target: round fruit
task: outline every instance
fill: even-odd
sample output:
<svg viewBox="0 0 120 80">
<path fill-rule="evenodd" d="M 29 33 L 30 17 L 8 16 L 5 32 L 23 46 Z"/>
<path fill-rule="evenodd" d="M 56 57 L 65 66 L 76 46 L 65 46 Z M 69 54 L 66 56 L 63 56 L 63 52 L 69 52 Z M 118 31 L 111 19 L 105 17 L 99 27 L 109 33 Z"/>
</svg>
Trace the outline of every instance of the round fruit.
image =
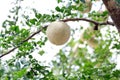
<svg viewBox="0 0 120 80">
<path fill-rule="evenodd" d="M 46 32 L 47 37 L 50 42 L 56 45 L 61 45 L 67 42 L 70 36 L 70 27 L 64 22 L 60 21 L 56 22 L 58 21 L 54 22 L 53 22 L 49 25 L 48 26 Z"/>
<path fill-rule="evenodd" d="M 81 35 L 80 39 L 82 42 L 86 41 L 89 46 L 93 48 L 96 48 L 98 46 L 98 42 L 95 38 L 95 32 L 93 28 L 87 28 Z"/>
<path fill-rule="evenodd" d="M 82 12 L 82 13 L 86 13 L 90 12 L 92 7 L 92 3 L 91 0 L 85 0 L 85 7 L 83 11 Z"/>
</svg>

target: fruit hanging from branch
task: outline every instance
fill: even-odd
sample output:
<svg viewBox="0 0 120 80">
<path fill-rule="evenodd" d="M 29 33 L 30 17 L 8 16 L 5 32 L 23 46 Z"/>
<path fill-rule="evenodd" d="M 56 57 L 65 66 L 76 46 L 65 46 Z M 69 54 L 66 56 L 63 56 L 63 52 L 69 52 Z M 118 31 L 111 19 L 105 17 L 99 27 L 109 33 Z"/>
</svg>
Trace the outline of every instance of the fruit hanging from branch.
<svg viewBox="0 0 120 80">
<path fill-rule="evenodd" d="M 91 11 L 92 5 L 92 1 L 90 0 L 74 0 L 74 4 L 72 6 L 74 11 L 77 11 L 83 13 L 87 13 Z"/>
<path fill-rule="evenodd" d="M 49 25 L 48 26 L 46 32 L 47 37 L 50 42 L 56 45 L 61 45 L 65 44 L 68 40 L 70 36 L 70 28 L 68 24 L 67 26 L 67 23 L 60 21 L 56 21 L 54 22 L 53 22 Z"/>
<path fill-rule="evenodd" d="M 83 0 L 81 4 L 81 1 L 78 5 L 77 3 L 77 10 L 81 12 L 82 13 L 86 13 L 90 12 L 92 7 L 92 3 L 91 0 L 84 0 L 84 3 Z M 83 6 L 83 8 L 80 7 Z"/>
<path fill-rule="evenodd" d="M 89 27 L 86 29 L 85 30 L 80 36 L 80 42 L 87 42 L 88 46 L 89 46 L 94 49 L 98 46 L 98 42 L 95 38 L 95 36 L 94 29 L 90 27 Z M 78 53 L 78 49 L 81 47 L 79 47 L 80 43 L 77 42 L 73 48 L 72 52 L 73 50 L 73 53 Z"/>
<path fill-rule="evenodd" d="M 83 32 L 85 33 L 81 34 L 80 40 L 84 42 L 85 40 L 89 46 L 93 48 L 96 48 L 98 45 L 98 43 L 96 39 L 95 40 L 95 36 L 94 29 L 92 28 L 88 28 Z"/>
</svg>

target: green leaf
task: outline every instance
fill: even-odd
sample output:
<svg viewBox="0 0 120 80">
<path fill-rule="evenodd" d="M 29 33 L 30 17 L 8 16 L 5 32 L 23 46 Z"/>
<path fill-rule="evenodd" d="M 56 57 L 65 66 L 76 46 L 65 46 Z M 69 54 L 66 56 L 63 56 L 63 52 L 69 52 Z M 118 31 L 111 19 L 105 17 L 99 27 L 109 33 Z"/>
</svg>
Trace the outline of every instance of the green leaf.
<svg viewBox="0 0 120 80">
<path fill-rule="evenodd" d="M 4 69 L 0 69 L 0 76 L 1 78 L 4 73 Z"/>
<path fill-rule="evenodd" d="M 60 12 L 61 11 L 60 7 L 57 6 L 55 9 L 56 11 Z"/>
<path fill-rule="evenodd" d="M 38 21 L 35 19 L 36 18 L 32 19 L 29 20 L 31 24 L 36 25 L 34 24 Z"/>
<path fill-rule="evenodd" d="M 29 78 L 33 78 L 34 76 L 33 72 L 32 71 L 28 71 L 30 72 L 27 72 L 26 76 Z"/>
<path fill-rule="evenodd" d="M 17 79 L 22 77 L 26 74 L 27 70 L 25 67 L 24 69 L 22 69 L 18 71 L 13 72 L 13 74 L 15 77 Z"/>
<path fill-rule="evenodd" d="M 39 54 L 42 56 L 45 52 L 42 50 L 38 52 L 40 53 Z"/>
<path fill-rule="evenodd" d="M 114 71 L 113 72 L 113 76 L 118 77 L 116 78 L 120 78 L 120 70 L 116 70 Z"/>
<path fill-rule="evenodd" d="M 117 48 L 115 49 L 120 49 L 120 44 L 114 44 L 113 49 L 114 49 Z"/>
<path fill-rule="evenodd" d="M 32 59 L 33 58 L 32 55 L 29 55 L 29 58 Z"/>
<path fill-rule="evenodd" d="M 38 19 L 40 19 L 42 15 L 39 13 L 37 14 L 36 12 L 35 17 Z"/>
<path fill-rule="evenodd" d="M 81 0 L 73 0 L 74 2 L 78 4 L 80 1 Z"/>
<path fill-rule="evenodd" d="M 26 23 L 29 27 L 33 26 L 28 22 L 30 21 L 26 21 Z"/>
<path fill-rule="evenodd" d="M 20 29 L 19 31 L 19 26 L 12 26 L 11 25 L 10 30 L 15 32 L 18 33 L 19 33 Z"/>
<path fill-rule="evenodd" d="M 29 30 L 25 29 L 23 29 L 19 32 L 21 33 L 21 37 L 25 37 L 23 38 L 28 37 L 29 33 L 30 34 Z"/>
<path fill-rule="evenodd" d="M 62 2 L 62 0 L 57 0 L 58 3 Z"/>
</svg>

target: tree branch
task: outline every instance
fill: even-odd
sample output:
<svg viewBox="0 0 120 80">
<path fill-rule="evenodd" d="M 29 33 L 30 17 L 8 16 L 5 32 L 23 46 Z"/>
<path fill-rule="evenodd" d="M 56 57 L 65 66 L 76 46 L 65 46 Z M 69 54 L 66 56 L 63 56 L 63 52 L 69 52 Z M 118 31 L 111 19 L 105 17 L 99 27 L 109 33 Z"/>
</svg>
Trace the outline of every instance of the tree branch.
<svg viewBox="0 0 120 80">
<path fill-rule="evenodd" d="M 92 23 L 96 25 L 110 25 L 114 26 L 114 23 L 112 22 L 107 21 L 105 22 L 99 22 L 88 19 L 84 18 L 74 18 L 72 19 L 68 19 L 60 20 L 64 22 L 73 21 L 80 21 L 80 20 Z"/>
<path fill-rule="evenodd" d="M 19 46 L 17 46 L 5 53 L 1 55 L 0 54 L 0 58 L 10 53 L 16 49 L 20 47 L 20 45 L 21 45 L 25 42 L 26 42 L 30 39 L 37 34 L 42 31 L 42 29 L 48 27 L 46 26 L 44 27 L 43 28 L 37 31 L 24 40 L 19 43 Z"/>
<path fill-rule="evenodd" d="M 113 21 L 119 32 L 120 32 L 120 7 L 118 2 L 116 2 L 120 0 L 102 0 L 108 11 Z"/>
<path fill-rule="evenodd" d="M 114 23 L 108 21 L 106 22 L 102 22 L 102 23 L 91 20 L 83 18 L 72 18 L 74 19 L 69 19 L 59 20 L 64 22 L 73 21 L 81 21 L 79 20 L 86 21 L 92 23 L 96 25 L 110 25 L 114 26 Z M 19 46 L 17 46 L 5 53 L 1 55 L 0 54 L 0 58 L 1 58 L 6 55 L 12 52 L 16 49 L 20 47 L 21 45 L 29 40 L 34 36 L 40 32 L 43 31 L 41 30 L 48 27 L 46 26 L 43 27 L 43 28 L 39 30 L 34 33 L 24 40 L 20 42 Z"/>
</svg>

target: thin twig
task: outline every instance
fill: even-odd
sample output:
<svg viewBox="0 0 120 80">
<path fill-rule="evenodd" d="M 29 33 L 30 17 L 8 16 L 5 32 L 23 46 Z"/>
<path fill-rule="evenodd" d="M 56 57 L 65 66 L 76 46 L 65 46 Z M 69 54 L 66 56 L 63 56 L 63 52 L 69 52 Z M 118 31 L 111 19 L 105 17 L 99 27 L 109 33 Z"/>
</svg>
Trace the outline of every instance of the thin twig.
<svg viewBox="0 0 120 80">
<path fill-rule="evenodd" d="M 73 21 L 81 21 L 79 20 L 86 21 L 92 23 L 96 25 L 110 25 L 114 26 L 114 23 L 112 22 L 106 21 L 108 22 L 102 22 L 102 23 L 88 19 L 84 18 L 72 18 L 74 19 L 69 19 L 59 20 L 64 22 Z M 20 42 L 20 45 L 15 47 L 7 52 L 1 55 L 0 54 L 0 58 L 1 58 L 6 55 L 12 52 L 16 49 L 20 47 L 21 45 L 29 40 L 34 36 L 40 32 L 41 32 L 43 28 L 47 28 L 47 26 L 46 26 L 41 29 L 37 31 L 24 40 Z"/>
<path fill-rule="evenodd" d="M 17 46 L 5 53 L 1 55 L 0 54 L 0 58 L 10 53 L 16 49 L 20 47 L 20 45 L 21 45 L 29 40 L 34 36 L 40 32 L 42 31 L 42 29 L 48 27 L 47 26 L 43 27 L 43 28 L 37 31 L 24 40 L 20 42 L 19 46 Z"/>
<path fill-rule="evenodd" d="M 84 18 L 75 18 L 71 19 L 68 19 L 60 20 L 64 22 L 73 21 L 80 21 L 80 20 L 92 23 L 96 25 L 110 25 L 114 26 L 114 23 L 109 21 L 103 22 L 99 22 L 88 19 Z"/>
</svg>

